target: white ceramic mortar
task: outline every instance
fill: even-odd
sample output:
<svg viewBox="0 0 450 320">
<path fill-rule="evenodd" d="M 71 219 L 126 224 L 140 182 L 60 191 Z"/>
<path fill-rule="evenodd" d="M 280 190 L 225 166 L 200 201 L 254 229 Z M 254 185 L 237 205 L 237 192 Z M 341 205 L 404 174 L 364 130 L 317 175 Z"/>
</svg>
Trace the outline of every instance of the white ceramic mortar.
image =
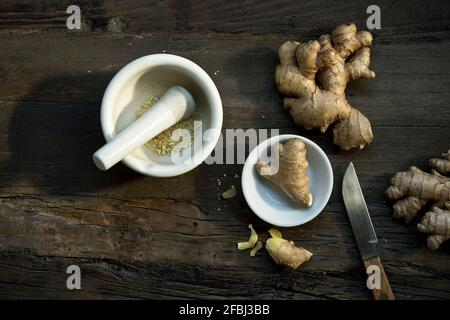
<svg viewBox="0 0 450 320">
<path fill-rule="evenodd" d="M 139 107 L 151 96 L 161 96 L 166 90 L 175 85 L 179 85 L 187 89 L 192 95 L 196 104 L 196 112 L 202 125 L 202 130 L 197 133 L 196 140 L 201 143 L 194 143 L 191 147 L 191 156 L 187 157 L 180 162 L 174 160 L 169 156 L 156 156 L 151 149 L 145 146 L 138 147 L 121 161 L 132 169 L 145 175 L 161 177 L 168 177 L 183 174 L 193 169 L 203 162 L 213 150 L 220 136 L 223 118 L 222 105 L 219 93 L 213 81 L 203 69 L 191 61 L 175 55 L 165 54 L 155 54 L 142 57 L 128 64 L 117 73 L 111 81 L 106 90 L 102 101 L 101 112 L 101 124 L 104 137 L 108 142 L 124 129 L 131 125 L 136 119 L 135 114 Z M 202 137 L 206 132 L 208 132 L 207 137 Z"/>
</svg>

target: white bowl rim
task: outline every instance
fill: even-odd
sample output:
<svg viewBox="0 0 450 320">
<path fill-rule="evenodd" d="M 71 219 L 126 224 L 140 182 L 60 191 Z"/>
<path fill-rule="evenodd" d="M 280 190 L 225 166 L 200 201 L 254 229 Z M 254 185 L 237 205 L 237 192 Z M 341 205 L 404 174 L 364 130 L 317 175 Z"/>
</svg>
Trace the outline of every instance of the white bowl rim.
<svg viewBox="0 0 450 320">
<path fill-rule="evenodd" d="M 280 227 L 293 227 L 305 224 L 316 218 L 323 210 L 327 204 L 331 196 L 334 183 L 334 178 L 331 164 L 326 154 L 316 143 L 302 136 L 293 134 L 283 134 L 281 135 L 273 136 L 263 141 L 251 151 L 244 165 L 241 176 L 241 185 L 244 197 L 251 210 L 262 220 L 272 225 Z M 282 142 L 294 138 L 300 138 L 307 145 L 315 149 L 321 156 L 324 161 L 328 171 L 330 179 L 330 183 L 325 191 L 325 197 L 326 201 L 323 202 L 313 215 L 312 215 L 306 220 L 300 223 L 280 223 L 260 213 L 253 203 L 251 198 L 246 188 L 246 183 L 244 182 L 250 174 L 253 166 L 249 160 L 256 153 L 261 150 L 276 142 Z"/>
<path fill-rule="evenodd" d="M 104 93 L 101 106 L 100 116 L 102 131 L 105 139 L 108 143 L 115 135 L 115 124 L 112 120 L 111 114 L 114 103 L 118 93 L 125 83 L 138 73 L 155 66 L 172 66 L 192 72 L 199 80 L 198 84 L 204 90 L 211 107 L 211 124 L 209 129 L 212 129 L 207 141 L 202 141 L 201 158 L 194 153 L 193 160 L 189 164 L 177 164 L 169 165 L 155 164 L 151 166 L 139 166 L 138 164 L 144 161 L 128 156 L 121 161 L 130 168 L 142 174 L 157 177 L 170 177 L 180 175 L 193 169 L 202 163 L 211 153 L 214 149 L 220 137 L 223 120 L 222 102 L 218 90 L 210 76 L 199 66 L 195 63 L 183 57 L 171 54 L 151 54 L 139 58 L 132 61 L 119 70 L 110 82 Z"/>
</svg>

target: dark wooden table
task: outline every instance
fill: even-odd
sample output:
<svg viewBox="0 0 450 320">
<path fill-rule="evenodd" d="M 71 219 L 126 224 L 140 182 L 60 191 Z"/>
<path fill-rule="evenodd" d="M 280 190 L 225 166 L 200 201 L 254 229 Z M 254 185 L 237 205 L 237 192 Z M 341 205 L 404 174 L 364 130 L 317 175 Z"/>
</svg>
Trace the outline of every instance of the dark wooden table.
<svg viewBox="0 0 450 320">
<path fill-rule="evenodd" d="M 355 164 L 380 243 L 381 255 L 394 292 L 399 299 L 450 299 L 450 260 L 448 243 L 435 253 L 427 249 L 425 237 L 414 227 L 392 219 L 390 204 L 384 200 L 383 193 L 392 175 L 414 164 L 425 169 L 428 159 L 448 149 L 450 138 L 450 73 L 450 11 L 448 1 L 377 1 L 382 13 L 382 28 L 373 32 L 372 68 L 378 76 L 372 80 L 359 80 L 348 85 L 347 96 L 372 122 L 375 139 L 364 151 L 341 152 L 332 143 L 331 133 L 308 132 L 294 126 L 289 116 L 281 108 L 281 98 L 274 85 L 273 74 L 279 45 L 288 39 L 305 40 L 314 39 L 341 23 L 352 22 L 365 29 L 369 1 L 197 1 L 76 1 L 82 11 L 83 29 L 73 33 L 66 29 L 66 9 L 73 1 L 45 1 L 19 0 L 0 2 L 0 298 L 241 298 L 286 299 L 370 299 L 361 262 L 342 202 L 340 187 L 344 171 L 350 160 Z M 161 52 L 177 54 L 193 60 L 205 69 L 215 81 L 223 100 L 224 128 L 279 128 L 281 132 L 302 134 L 318 143 L 330 157 L 335 175 L 335 186 L 330 202 L 318 218 L 303 226 L 282 230 L 286 237 L 314 252 L 312 260 L 297 271 L 288 271 L 275 265 L 264 250 L 256 258 L 235 249 L 235 243 L 248 237 L 247 225 L 251 222 L 262 235 L 270 226 L 251 213 L 240 191 L 234 199 L 220 201 L 220 193 L 233 184 L 240 188 L 241 165 L 202 165 L 191 172 L 175 178 L 159 179 L 139 175 L 121 164 L 106 172 L 98 171 L 91 160 L 92 153 L 104 143 L 99 120 L 100 103 L 106 86 L 115 73 L 128 62 L 143 55 Z M 79 265 L 82 273 L 82 290 L 68 290 L 66 268 L 73 264 Z"/>
</svg>

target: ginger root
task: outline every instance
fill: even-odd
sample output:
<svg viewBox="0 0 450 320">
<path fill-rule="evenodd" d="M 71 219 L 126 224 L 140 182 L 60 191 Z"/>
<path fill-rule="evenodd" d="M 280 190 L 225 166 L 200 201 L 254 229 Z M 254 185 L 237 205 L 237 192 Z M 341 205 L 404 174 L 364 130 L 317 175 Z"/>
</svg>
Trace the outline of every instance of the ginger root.
<svg viewBox="0 0 450 320">
<path fill-rule="evenodd" d="M 412 221 L 423 207 L 428 204 L 432 205 L 431 210 L 425 214 L 418 226 L 419 231 L 431 234 L 428 238 L 428 247 L 433 250 L 437 250 L 441 243 L 450 237 L 449 227 L 450 223 L 450 177 L 444 176 L 449 172 L 450 162 L 449 158 L 450 151 L 443 154 L 442 158 L 430 159 L 430 166 L 434 168 L 430 173 L 425 172 L 414 166 L 411 166 L 408 171 L 397 173 L 391 180 L 391 185 L 387 188 L 385 193 L 387 198 L 393 200 L 397 200 L 393 207 L 394 211 L 393 214 L 394 218 L 402 218 L 407 222 Z"/>
<path fill-rule="evenodd" d="M 301 43 L 294 41 L 288 41 L 279 47 L 279 54 L 280 64 L 276 67 L 275 80 L 279 91 L 288 97 L 283 100 L 284 109 L 289 111 L 295 123 L 307 129 L 318 128 L 323 134 L 331 124 L 337 122 L 333 130 L 334 142 L 342 149 L 347 150 L 357 147 L 361 149 L 372 141 L 373 137 L 370 123 L 364 115 L 350 105 L 345 96 L 345 90 L 348 81 L 360 78 L 370 79 L 375 77 L 375 73 L 369 69 L 370 59 L 370 48 L 372 41 L 372 35 L 366 31 L 358 31 L 354 24 L 339 25 L 330 34 L 324 34 L 317 40 Z"/>
<path fill-rule="evenodd" d="M 441 244 L 445 241 L 450 238 L 450 201 L 445 203 L 446 211 L 438 207 L 433 207 L 430 211 L 425 214 L 421 221 L 418 225 L 418 230 L 425 233 L 430 234 L 427 239 L 427 244 L 428 248 L 434 250 L 438 249 Z"/>
<path fill-rule="evenodd" d="M 296 269 L 311 258 L 313 254 L 307 250 L 301 247 L 296 247 L 293 241 L 289 241 L 282 238 L 280 232 L 275 229 L 271 229 L 268 233 L 272 236 L 266 242 L 266 248 L 272 258 L 277 264 L 286 266 L 292 269 Z"/>
<path fill-rule="evenodd" d="M 313 196 L 309 189 L 309 178 L 307 174 L 308 164 L 306 157 L 306 148 L 304 142 L 300 139 L 296 138 L 294 139 L 290 139 L 283 144 L 279 143 L 275 145 L 275 152 L 277 157 L 277 167 L 272 160 L 271 164 L 259 160 L 256 165 L 256 169 L 259 175 L 271 181 L 280 187 L 288 196 L 301 205 L 309 207 L 313 204 Z"/>
<path fill-rule="evenodd" d="M 450 150 L 446 151 L 448 152 L 442 153 L 442 158 L 435 158 L 431 159 L 429 163 L 432 168 L 433 168 L 443 175 L 449 174 L 450 172 Z"/>
</svg>

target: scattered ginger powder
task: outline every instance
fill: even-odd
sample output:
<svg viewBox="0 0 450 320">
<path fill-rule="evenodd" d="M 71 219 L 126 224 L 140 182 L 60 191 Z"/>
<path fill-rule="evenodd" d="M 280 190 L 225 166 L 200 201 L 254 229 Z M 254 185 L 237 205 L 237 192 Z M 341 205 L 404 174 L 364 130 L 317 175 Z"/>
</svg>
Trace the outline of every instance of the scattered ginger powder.
<svg viewBox="0 0 450 320">
<path fill-rule="evenodd" d="M 153 150 L 154 153 L 158 156 L 170 155 L 174 147 L 180 143 L 183 143 L 182 149 L 186 148 L 192 145 L 194 138 L 194 122 L 198 115 L 194 112 L 191 116 L 177 123 L 164 131 L 152 139 L 145 143 L 145 146 Z M 136 118 L 139 118 L 158 101 L 158 97 L 152 96 L 141 105 L 138 109 L 135 114 Z M 172 140 L 172 133 L 177 129 L 184 129 L 189 131 L 190 135 L 190 141 L 185 141 L 180 138 L 180 141 Z"/>
</svg>

